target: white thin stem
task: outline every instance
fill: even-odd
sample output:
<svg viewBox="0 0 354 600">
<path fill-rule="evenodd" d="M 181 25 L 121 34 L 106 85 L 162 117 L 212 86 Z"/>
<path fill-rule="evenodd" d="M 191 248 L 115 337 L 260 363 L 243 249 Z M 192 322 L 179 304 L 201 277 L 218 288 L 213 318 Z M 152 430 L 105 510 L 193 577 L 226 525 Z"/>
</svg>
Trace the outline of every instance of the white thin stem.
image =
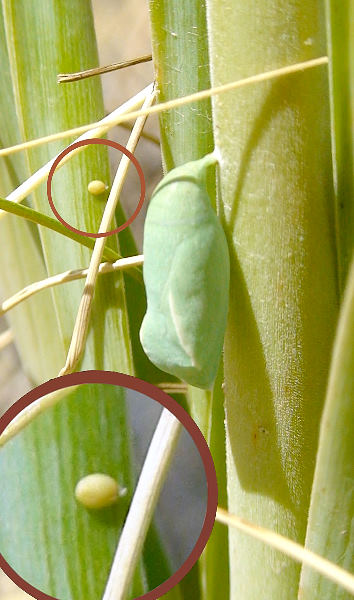
<svg viewBox="0 0 354 600">
<path fill-rule="evenodd" d="M 153 88 L 153 84 L 151 84 L 100 121 L 81 128 L 76 128 L 59 134 L 62 138 L 78 132 L 78 130 L 86 132 L 75 141 L 79 141 L 96 137 L 102 137 L 110 128 L 114 127 L 122 116 L 132 111 L 133 109 L 142 105 L 145 99 L 151 95 Z M 17 188 L 7 196 L 7 199 L 16 202 L 20 202 L 25 198 L 39 185 L 47 178 L 52 165 L 58 155 L 48 162 L 38 170 Z M 83 150 L 86 146 L 81 146 L 71 152 L 62 159 L 57 168 L 60 168 L 77 153 Z M 42 138 L 44 143 L 52 140 L 54 136 L 46 136 L 46 138 Z M 34 140 L 31 146 L 38 145 L 39 140 Z M 6 214 L 4 211 L 0 211 L 0 217 Z M 26 147 L 28 148 L 31 142 L 27 142 Z"/>
<path fill-rule="evenodd" d="M 0 336 L 0 351 L 4 349 L 6 347 L 13 342 L 14 336 L 13 338 L 13 333 L 11 329 L 7 329 L 7 330 L 1 333 Z M 1 317 L 1 313 L 0 311 L 0 315 Z"/>
<path fill-rule="evenodd" d="M 30 284 L 26 286 L 4 301 L 0 306 L 0 317 L 7 312 L 22 302 L 40 291 L 68 282 L 85 278 L 88 273 L 88 268 L 83 269 L 69 270 Z M 109 262 L 104 262 L 99 265 L 98 274 L 103 274 L 110 273 L 122 270 L 127 270 L 142 265 L 144 259 L 143 255 L 138 255 L 119 259 L 113 263 Z M 0 350 L 1 348 L 1 335 L 0 337 Z"/>
<path fill-rule="evenodd" d="M 95 245 L 91 258 L 84 289 L 77 315 L 70 345 L 67 356 L 66 362 L 59 374 L 61 376 L 65 374 L 70 373 L 75 369 L 83 353 L 85 345 L 88 329 L 93 297 L 100 264 L 102 260 L 106 238 L 102 237 L 96 239 Z M 108 231 L 114 216 L 116 207 L 131 161 L 126 155 L 123 155 L 116 173 L 108 199 L 105 208 L 99 229 L 99 233 L 104 233 Z M 127 149 L 132 153 L 134 153 L 147 117 L 143 116 L 138 118 L 133 128 L 127 144 Z M 156 95 L 155 90 L 152 90 L 149 96 L 146 98 L 143 106 L 148 107 L 154 102 Z"/>
<path fill-rule="evenodd" d="M 234 527 L 247 534 L 282 552 L 293 559 L 314 569 L 335 583 L 341 586 L 354 595 L 354 576 L 340 567 L 297 543 L 273 531 L 253 524 L 244 519 L 232 514 L 221 508 L 217 508 L 216 521 Z"/>
<path fill-rule="evenodd" d="M 173 456 L 182 427 L 181 423 L 165 407 L 162 412 L 151 442 L 130 507 L 119 541 L 105 591 L 102 600 L 124 600 L 128 593 L 131 582 L 154 511 L 159 497 L 160 491 L 165 480 L 171 460 Z"/>
<path fill-rule="evenodd" d="M 323 56 L 318 58 L 265 72 L 219 86 L 200 91 L 186 96 L 173 99 L 167 102 L 161 103 L 147 110 L 143 110 L 132 112 L 128 115 L 124 115 L 120 116 L 116 119 L 112 116 L 117 114 L 118 109 L 105 118 L 112 118 L 112 123 L 110 127 L 129 121 L 143 115 L 163 112 L 170 109 L 193 102 L 205 99 L 218 94 L 233 90 L 264 81 L 270 80 L 308 69 L 328 64 L 328 56 Z M 7 155 L 32 147 L 73 135 L 79 134 L 100 126 L 103 120 L 60 132 L 2 149 L 0 149 L 0 156 Z M 147 92 L 147 88 L 140 93 Z"/>
</svg>

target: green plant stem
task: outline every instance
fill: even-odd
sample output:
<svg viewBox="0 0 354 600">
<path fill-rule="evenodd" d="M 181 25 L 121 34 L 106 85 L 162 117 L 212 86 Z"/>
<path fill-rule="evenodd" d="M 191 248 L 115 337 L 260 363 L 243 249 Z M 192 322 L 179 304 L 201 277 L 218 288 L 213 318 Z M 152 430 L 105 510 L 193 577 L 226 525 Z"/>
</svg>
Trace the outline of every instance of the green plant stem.
<svg viewBox="0 0 354 600">
<path fill-rule="evenodd" d="M 268 527 L 300 543 L 304 541 L 320 419 L 338 304 L 331 165 L 328 92 L 326 66 L 314 69 L 218 96 L 213 99 L 213 117 L 215 144 L 220 156 L 220 180 L 223 208 L 223 218 L 230 248 L 231 266 L 230 308 L 224 353 L 226 413 L 228 490 L 229 511 L 258 525 Z M 308 2 L 275 0 L 254 0 L 246 5 L 240 0 L 207 0 L 211 81 L 213 86 L 265 71 L 308 60 L 326 53 L 323 7 L 316 0 Z M 300 566 L 234 531 L 229 531 L 230 547 L 231 599 L 296 598 Z"/>
</svg>

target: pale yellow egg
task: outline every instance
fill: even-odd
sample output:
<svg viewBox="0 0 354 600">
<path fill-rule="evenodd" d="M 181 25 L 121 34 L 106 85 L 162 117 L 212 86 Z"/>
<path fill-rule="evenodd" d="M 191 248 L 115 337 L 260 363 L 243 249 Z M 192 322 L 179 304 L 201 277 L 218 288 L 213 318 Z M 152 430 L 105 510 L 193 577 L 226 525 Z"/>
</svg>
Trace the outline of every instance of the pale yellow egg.
<svg viewBox="0 0 354 600">
<path fill-rule="evenodd" d="M 103 182 L 99 180 L 92 180 L 88 185 L 88 192 L 93 195 L 101 195 L 107 188 L 107 187 L 104 182 Z"/>
<path fill-rule="evenodd" d="M 100 473 L 93 473 L 82 478 L 77 484 L 75 490 L 75 496 L 78 502 L 90 509 L 101 509 L 113 505 L 118 500 L 120 493 L 119 485 L 115 479 L 108 475 Z"/>
</svg>

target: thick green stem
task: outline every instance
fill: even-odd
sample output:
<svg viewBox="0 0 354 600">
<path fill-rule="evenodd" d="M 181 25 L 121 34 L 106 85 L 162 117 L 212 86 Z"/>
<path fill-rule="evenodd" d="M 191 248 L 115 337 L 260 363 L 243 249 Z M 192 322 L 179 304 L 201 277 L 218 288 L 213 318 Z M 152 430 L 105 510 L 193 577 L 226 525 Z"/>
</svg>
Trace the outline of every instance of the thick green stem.
<svg viewBox="0 0 354 600">
<path fill-rule="evenodd" d="M 227 455 L 229 508 L 231 512 L 300 541 L 304 540 L 320 418 L 337 309 L 337 290 L 330 146 L 328 91 L 326 66 L 216 97 L 213 103 L 214 141 L 221 157 L 221 188 L 225 222 L 231 254 L 231 301 L 225 351 L 225 384 L 227 419 Z M 251 0 L 247 5 L 237 0 L 207 0 L 212 85 L 217 85 L 325 54 L 323 7 L 316 2 Z M 231 599 L 294 598 L 297 593 L 300 566 L 232 530 L 230 537 Z"/>
</svg>

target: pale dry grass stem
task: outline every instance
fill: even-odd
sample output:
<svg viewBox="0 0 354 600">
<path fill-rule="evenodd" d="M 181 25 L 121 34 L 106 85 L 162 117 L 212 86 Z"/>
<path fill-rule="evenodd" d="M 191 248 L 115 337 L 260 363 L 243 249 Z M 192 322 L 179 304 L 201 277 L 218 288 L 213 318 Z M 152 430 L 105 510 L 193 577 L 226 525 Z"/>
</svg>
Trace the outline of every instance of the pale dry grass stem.
<svg viewBox="0 0 354 600">
<path fill-rule="evenodd" d="M 109 65 L 98 67 L 93 68 L 73 73 L 58 74 L 57 79 L 58 83 L 65 83 L 77 81 L 88 78 L 94 76 L 100 75 L 132 66 L 146 62 L 152 61 L 152 54 L 147 54 L 149 55 L 144 55 L 128 60 L 117 63 L 113 63 Z"/>
<path fill-rule="evenodd" d="M 85 278 L 88 273 L 88 268 L 83 269 L 69 270 L 30 284 L 26 286 L 15 294 L 2 302 L 0 306 L 0 317 L 4 314 L 25 300 L 43 290 L 65 283 Z M 130 257 L 122 258 L 112 263 L 108 262 L 99 263 L 98 274 L 106 274 L 123 270 L 128 270 L 139 266 L 143 264 L 143 254 Z M 0 335 L 0 350 L 2 349 Z"/>
<path fill-rule="evenodd" d="M 2 350 L 13 342 L 14 338 L 13 333 L 11 329 L 6 330 L 0 334 L 0 351 Z M 2 313 L 0 310 L 0 317 Z"/>
<path fill-rule="evenodd" d="M 188 384 L 184 383 L 170 382 L 161 382 L 163 383 L 158 383 L 157 386 L 158 387 L 168 394 L 186 394 L 188 391 Z"/>
<path fill-rule="evenodd" d="M 101 237 L 96 240 L 87 275 L 84 290 L 78 311 L 66 362 L 59 374 L 61 376 L 65 374 L 70 373 L 75 369 L 83 353 L 87 335 L 93 296 L 104 248 L 106 241 L 106 237 Z M 99 229 L 99 233 L 104 233 L 108 231 L 113 218 L 118 200 L 131 162 L 129 158 L 124 155 L 121 160 L 108 198 Z M 131 135 L 127 144 L 127 149 L 132 153 L 134 153 L 147 117 L 147 115 L 138 118 L 133 128 Z M 150 94 L 146 99 L 143 106 L 147 108 L 154 102 L 156 95 L 155 89 Z"/>
<path fill-rule="evenodd" d="M 328 64 L 328 56 L 323 56 L 318 58 L 265 72 L 219 86 L 214 87 L 204 90 L 182 97 L 176 98 L 164 103 L 160 103 L 151 108 L 134 111 L 132 107 L 128 112 L 131 114 L 122 114 L 126 111 L 121 110 L 127 104 L 145 93 L 145 98 L 153 84 L 152 84 L 100 121 L 81 126 L 63 131 L 9 147 L 0 149 L 0 157 L 4 156 L 70 136 L 86 132 L 92 129 L 101 127 L 108 118 L 111 122 L 106 131 L 113 127 L 145 115 L 156 114 L 194 102 L 209 98 L 216 95 L 265 81 L 273 79 L 320 66 Z M 87 138 L 80 137 L 76 141 Z M 95 132 L 95 136 L 99 137 L 99 134 Z M 86 137 L 94 137 L 94 135 L 89 135 Z"/>
<path fill-rule="evenodd" d="M 338 585 L 342 587 L 352 594 L 354 594 L 354 575 L 348 572 L 334 563 L 326 559 L 311 551 L 290 539 L 283 536 L 271 530 L 254 524 L 238 516 L 229 513 L 222 508 L 218 507 L 216 515 L 216 521 L 235 528 L 282 552 L 296 561 L 301 563 L 314 569 Z"/>
</svg>

